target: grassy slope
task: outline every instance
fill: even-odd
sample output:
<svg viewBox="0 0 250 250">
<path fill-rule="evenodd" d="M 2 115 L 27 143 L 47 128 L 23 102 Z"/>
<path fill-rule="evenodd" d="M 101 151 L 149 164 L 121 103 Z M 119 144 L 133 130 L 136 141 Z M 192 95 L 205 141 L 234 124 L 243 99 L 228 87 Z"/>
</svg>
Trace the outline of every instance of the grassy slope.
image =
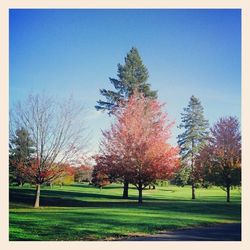
<svg viewBox="0 0 250 250">
<path fill-rule="evenodd" d="M 10 188 L 10 240 L 90 240 L 111 239 L 115 237 L 122 237 L 130 235 L 140 235 L 163 230 L 197 226 L 213 223 L 239 222 L 241 218 L 240 191 L 236 190 L 232 191 L 232 202 L 229 204 L 225 202 L 225 192 L 218 188 L 207 189 L 197 189 L 197 200 L 190 200 L 191 192 L 190 187 L 179 188 L 174 186 L 162 187 L 157 187 L 157 190 L 146 190 L 143 192 L 144 202 L 142 206 L 137 206 L 137 192 L 134 188 L 129 190 L 130 200 L 123 200 L 120 198 L 122 191 L 121 186 L 113 184 L 101 190 L 87 185 L 74 185 L 62 188 L 54 187 L 51 191 L 49 187 L 41 190 L 41 209 L 33 209 L 32 204 L 34 197 L 34 189 L 28 188 Z"/>
</svg>

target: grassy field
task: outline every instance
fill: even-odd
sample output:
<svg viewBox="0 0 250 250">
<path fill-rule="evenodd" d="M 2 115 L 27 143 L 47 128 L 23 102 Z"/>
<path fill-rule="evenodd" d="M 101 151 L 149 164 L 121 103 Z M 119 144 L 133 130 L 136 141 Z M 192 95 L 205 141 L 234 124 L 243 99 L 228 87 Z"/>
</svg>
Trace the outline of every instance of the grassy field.
<svg viewBox="0 0 250 250">
<path fill-rule="evenodd" d="M 34 188 L 25 187 L 21 188 L 17 187 L 10 187 L 10 240 L 111 240 L 115 238 L 137 235 L 151 234 L 161 230 L 165 230 L 199 226 L 220 223 L 240 222 L 241 218 L 241 200 L 240 191 L 236 189 L 232 191 L 232 200 L 229 204 L 225 202 L 225 192 L 219 188 L 203 189 L 197 189 L 197 200 L 191 200 L 191 187 L 186 187 L 182 188 L 174 186 L 159 187 L 155 190 L 144 190 L 143 194 L 144 202 L 140 207 L 137 203 L 137 191 L 133 188 L 129 190 L 130 199 L 126 200 L 121 199 L 122 189 L 121 185 L 115 184 L 105 187 L 101 191 L 97 188 L 84 184 L 77 184 L 69 186 L 51 188 L 47 187 L 42 188 L 41 193 L 41 208 L 33 210 L 32 205 L 34 198 Z"/>
</svg>

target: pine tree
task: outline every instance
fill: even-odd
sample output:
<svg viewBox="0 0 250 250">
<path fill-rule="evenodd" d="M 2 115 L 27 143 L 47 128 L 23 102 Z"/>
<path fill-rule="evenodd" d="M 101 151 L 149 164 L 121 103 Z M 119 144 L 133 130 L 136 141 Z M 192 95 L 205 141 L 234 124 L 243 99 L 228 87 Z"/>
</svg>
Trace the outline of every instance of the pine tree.
<svg viewBox="0 0 250 250">
<path fill-rule="evenodd" d="M 195 199 L 195 186 L 199 180 L 199 174 L 197 170 L 196 172 L 195 165 L 195 160 L 198 155 L 207 141 L 209 133 L 208 130 L 209 126 L 208 122 L 204 117 L 204 111 L 200 101 L 197 97 L 192 96 L 187 107 L 188 108 L 184 108 L 184 113 L 181 114 L 181 124 L 178 128 L 186 130 L 176 138 L 178 138 L 178 144 L 180 148 L 180 152 L 182 157 L 182 167 L 187 169 L 189 176 L 189 182 L 192 187 L 192 199 Z"/>
<path fill-rule="evenodd" d="M 135 90 L 144 94 L 145 97 L 153 98 L 153 99 L 157 98 L 157 91 L 150 90 L 150 85 L 147 81 L 149 76 L 147 69 L 143 63 L 138 51 L 136 48 L 132 47 L 132 48 L 129 52 L 125 58 L 125 65 L 118 64 L 118 71 L 117 75 L 118 79 L 110 78 L 109 79 L 115 90 L 111 90 L 101 89 L 99 93 L 106 98 L 106 102 L 101 100 L 97 101 L 97 105 L 94 107 L 98 110 L 107 110 L 110 114 L 114 108 L 118 107 L 120 102 L 126 100 L 133 94 Z"/>
<path fill-rule="evenodd" d="M 18 166 L 19 164 L 28 165 L 30 164 L 31 157 L 34 152 L 34 147 L 33 149 L 34 144 L 29 135 L 28 131 L 23 128 L 19 128 L 21 129 L 17 129 L 15 133 L 10 140 L 10 153 L 9 157 L 10 169 L 10 179 L 17 181 L 19 185 L 22 185 L 26 180 L 26 178 L 23 173 L 19 170 Z"/>
<path fill-rule="evenodd" d="M 142 93 L 146 97 L 154 99 L 158 98 L 157 97 L 157 91 L 150 90 L 150 85 L 147 81 L 149 76 L 147 69 L 143 63 L 138 51 L 134 46 L 129 52 L 125 58 L 125 65 L 118 64 L 118 71 L 117 75 L 118 79 L 113 78 L 109 78 L 110 82 L 116 90 L 111 90 L 101 89 L 99 93 L 106 98 L 106 102 L 101 100 L 97 101 L 97 105 L 94 107 L 98 110 L 108 111 L 109 114 L 112 114 L 115 108 L 118 108 L 121 102 L 127 101 L 130 96 L 132 96 L 135 91 Z M 125 177 L 124 184 L 123 198 L 128 198 L 128 192 L 129 184 Z"/>
</svg>

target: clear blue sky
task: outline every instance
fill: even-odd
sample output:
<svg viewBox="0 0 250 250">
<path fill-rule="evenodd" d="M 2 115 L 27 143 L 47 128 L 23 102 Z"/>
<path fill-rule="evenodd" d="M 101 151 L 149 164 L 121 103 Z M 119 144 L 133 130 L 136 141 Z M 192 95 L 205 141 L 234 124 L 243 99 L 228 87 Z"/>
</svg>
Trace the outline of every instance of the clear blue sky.
<svg viewBox="0 0 250 250">
<path fill-rule="evenodd" d="M 45 91 L 59 98 L 67 97 L 71 93 L 79 103 L 84 103 L 88 113 L 85 119 L 93 135 L 92 145 L 93 149 L 97 149 L 101 134 L 100 130 L 109 127 L 110 119 L 107 114 L 98 112 L 93 108 L 97 100 L 101 98 L 99 88 L 112 88 L 108 78 L 116 76 L 118 63 L 124 63 L 124 58 L 133 45 L 137 47 L 145 65 L 149 70 L 151 89 L 158 90 L 159 100 L 167 103 L 166 110 L 175 121 L 177 126 L 180 121 L 180 114 L 193 94 L 200 99 L 204 108 L 206 117 L 212 125 L 221 116 L 232 115 L 240 118 L 241 104 L 241 10 L 166 10 L 10 10 L 10 107 L 18 100 L 23 100 L 30 93 L 39 93 Z M 176 142 L 175 138 L 180 131 L 174 126 L 172 143 Z"/>
</svg>

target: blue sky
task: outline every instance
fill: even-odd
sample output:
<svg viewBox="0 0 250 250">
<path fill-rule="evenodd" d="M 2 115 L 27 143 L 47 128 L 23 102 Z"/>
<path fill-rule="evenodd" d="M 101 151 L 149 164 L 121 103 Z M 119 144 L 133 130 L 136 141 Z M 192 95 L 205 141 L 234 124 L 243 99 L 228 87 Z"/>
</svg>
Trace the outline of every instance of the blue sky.
<svg viewBox="0 0 250 250">
<path fill-rule="evenodd" d="M 149 81 L 151 88 L 158 91 L 159 100 L 166 103 L 166 110 L 172 119 L 176 121 L 171 142 L 175 144 L 177 135 L 180 131 L 176 127 L 180 122 L 180 114 L 187 105 L 191 94 L 200 99 L 205 111 L 205 115 L 211 125 L 220 117 L 230 115 L 240 117 L 241 107 L 241 14 L 240 10 L 198 10 L 172 10 L 166 9 L 156 10 L 86 10 L 12 10 L 10 12 L 10 109 L 17 100 L 24 100 L 29 93 L 48 93 L 60 99 L 72 94 L 77 102 L 84 104 L 87 110 L 86 123 L 92 134 L 92 150 L 96 150 L 101 136 L 101 130 L 109 127 L 111 118 L 105 113 L 98 112 L 93 108 L 97 100 L 101 99 L 99 92 L 100 88 L 112 89 L 108 77 L 116 77 L 118 63 L 124 63 L 124 58 L 133 45 L 137 48 L 150 74 Z"/>
</svg>

